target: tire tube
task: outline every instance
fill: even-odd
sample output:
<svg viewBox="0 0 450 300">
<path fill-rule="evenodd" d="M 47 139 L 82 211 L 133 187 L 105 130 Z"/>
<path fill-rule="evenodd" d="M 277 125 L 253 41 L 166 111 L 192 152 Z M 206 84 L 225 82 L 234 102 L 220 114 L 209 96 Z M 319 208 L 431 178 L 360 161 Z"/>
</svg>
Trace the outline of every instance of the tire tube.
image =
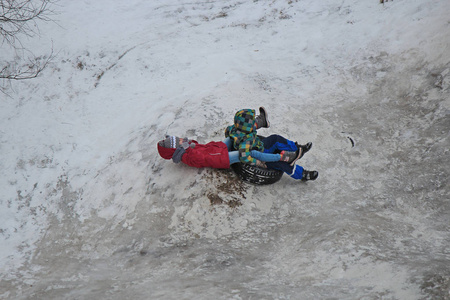
<svg viewBox="0 0 450 300">
<path fill-rule="evenodd" d="M 269 169 L 253 166 L 249 164 L 241 163 L 236 163 L 231 165 L 231 167 L 238 176 L 242 181 L 257 185 L 266 185 L 275 183 L 279 181 L 283 175 L 284 172 L 279 170 Z"/>
</svg>

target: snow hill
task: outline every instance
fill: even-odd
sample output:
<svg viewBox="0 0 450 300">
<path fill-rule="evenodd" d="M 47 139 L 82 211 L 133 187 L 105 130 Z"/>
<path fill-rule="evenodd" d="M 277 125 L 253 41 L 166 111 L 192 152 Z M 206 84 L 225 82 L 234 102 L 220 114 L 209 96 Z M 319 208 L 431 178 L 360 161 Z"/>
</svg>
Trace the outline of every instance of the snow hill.
<svg viewBox="0 0 450 300">
<path fill-rule="evenodd" d="M 53 47 L 55 57 L 38 79 L 2 83 L 0 102 L 0 299 L 450 299 L 450 178 L 450 0 L 397 0 L 388 2 L 347 0 L 251 0 L 62 1 L 53 5 L 55 22 L 39 23 L 40 37 L 22 39 L 25 47 L 44 59 Z M 263 106 L 269 111 L 271 127 L 260 132 L 265 135 L 277 133 L 301 143 L 313 142 L 313 149 L 298 162 L 305 168 L 321 173 L 317 181 L 302 183 L 285 176 L 277 184 L 260 187 L 240 182 L 230 170 L 196 169 L 159 158 L 155 144 L 168 133 L 204 142 L 223 140 L 223 131 L 232 121 L 235 110 Z M 5 45 L 1 45 L 0 62 L 15 61 L 15 53 Z"/>
</svg>

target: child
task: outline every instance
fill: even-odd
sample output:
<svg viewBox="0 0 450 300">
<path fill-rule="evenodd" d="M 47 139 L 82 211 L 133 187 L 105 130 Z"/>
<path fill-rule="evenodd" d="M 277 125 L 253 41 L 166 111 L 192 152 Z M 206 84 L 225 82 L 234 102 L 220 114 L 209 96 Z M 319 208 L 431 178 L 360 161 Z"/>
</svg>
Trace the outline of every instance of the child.
<svg viewBox="0 0 450 300">
<path fill-rule="evenodd" d="M 268 116 L 264 107 L 259 107 L 260 115 L 255 116 L 255 110 L 251 109 L 242 109 L 235 113 L 234 120 L 234 125 L 228 126 L 225 131 L 225 137 L 227 138 L 225 141 L 231 150 L 239 150 L 239 158 L 242 163 L 247 163 L 253 165 L 257 164 L 256 160 L 250 154 L 251 150 L 257 150 L 263 152 L 264 150 L 264 145 L 257 134 L 257 128 L 269 128 L 270 124 L 268 120 Z M 292 167 L 301 156 L 303 152 L 297 147 L 293 147 L 289 149 L 284 149 L 283 156 L 283 161 L 289 163 Z"/>
<path fill-rule="evenodd" d="M 310 150 L 313 144 L 310 142 L 305 145 L 300 145 L 296 142 L 291 141 L 279 135 L 272 135 L 268 137 L 263 139 L 262 141 L 264 145 L 265 149 L 264 151 L 270 153 L 275 153 L 281 150 L 287 150 L 300 149 L 300 155 L 298 159 L 302 158 L 304 154 Z M 308 171 L 303 169 L 303 167 L 296 164 L 290 164 L 283 162 L 266 162 L 267 168 L 280 170 L 284 172 L 294 179 L 299 179 L 303 181 L 312 180 L 317 179 L 318 175 L 318 171 Z"/>
</svg>

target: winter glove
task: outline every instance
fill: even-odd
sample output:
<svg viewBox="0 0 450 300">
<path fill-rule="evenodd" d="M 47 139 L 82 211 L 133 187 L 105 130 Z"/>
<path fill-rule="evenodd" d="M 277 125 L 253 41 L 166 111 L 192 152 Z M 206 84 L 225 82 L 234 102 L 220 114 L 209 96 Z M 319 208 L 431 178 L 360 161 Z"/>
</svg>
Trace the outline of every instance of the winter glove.
<svg viewBox="0 0 450 300">
<path fill-rule="evenodd" d="M 186 149 L 182 147 L 178 147 L 175 151 L 173 155 L 172 159 L 174 163 L 179 163 L 182 159 L 183 154 L 186 152 Z"/>
</svg>

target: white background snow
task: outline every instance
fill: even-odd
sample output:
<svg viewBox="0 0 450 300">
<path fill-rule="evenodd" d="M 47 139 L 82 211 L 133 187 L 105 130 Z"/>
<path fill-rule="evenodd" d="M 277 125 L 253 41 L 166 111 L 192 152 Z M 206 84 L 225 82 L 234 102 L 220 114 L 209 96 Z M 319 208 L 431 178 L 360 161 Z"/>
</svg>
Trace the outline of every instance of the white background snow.
<svg viewBox="0 0 450 300">
<path fill-rule="evenodd" d="M 40 77 L 29 81 L 1 82 L 4 92 L 0 94 L 0 299 L 450 299 L 450 199 L 449 186 L 450 154 L 450 0 L 396 0 L 380 4 L 378 0 L 355 0 L 165 1 L 119 0 L 75 1 L 61 0 L 53 8 L 55 22 L 39 23 L 40 36 L 21 40 L 35 55 L 45 57 L 53 47 L 56 56 Z M 272 125 L 260 134 L 278 133 L 301 143 L 313 142 L 313 149 L 298 162 L 306 169 L 320 171 L 319 179 L 304 184 L 286 176 L 271 186 L 252 186 L 237 180 L 231 171 L 189 168 L 159 158 L 155 144 L 167 133 L 206 142 L 222 140 L 225 127 L 231 123 L 236 109 L 267 107 Z M 0 58 L 2 62 L 14 60 L 14 51 L 2 44 Z"/>
</svg>

